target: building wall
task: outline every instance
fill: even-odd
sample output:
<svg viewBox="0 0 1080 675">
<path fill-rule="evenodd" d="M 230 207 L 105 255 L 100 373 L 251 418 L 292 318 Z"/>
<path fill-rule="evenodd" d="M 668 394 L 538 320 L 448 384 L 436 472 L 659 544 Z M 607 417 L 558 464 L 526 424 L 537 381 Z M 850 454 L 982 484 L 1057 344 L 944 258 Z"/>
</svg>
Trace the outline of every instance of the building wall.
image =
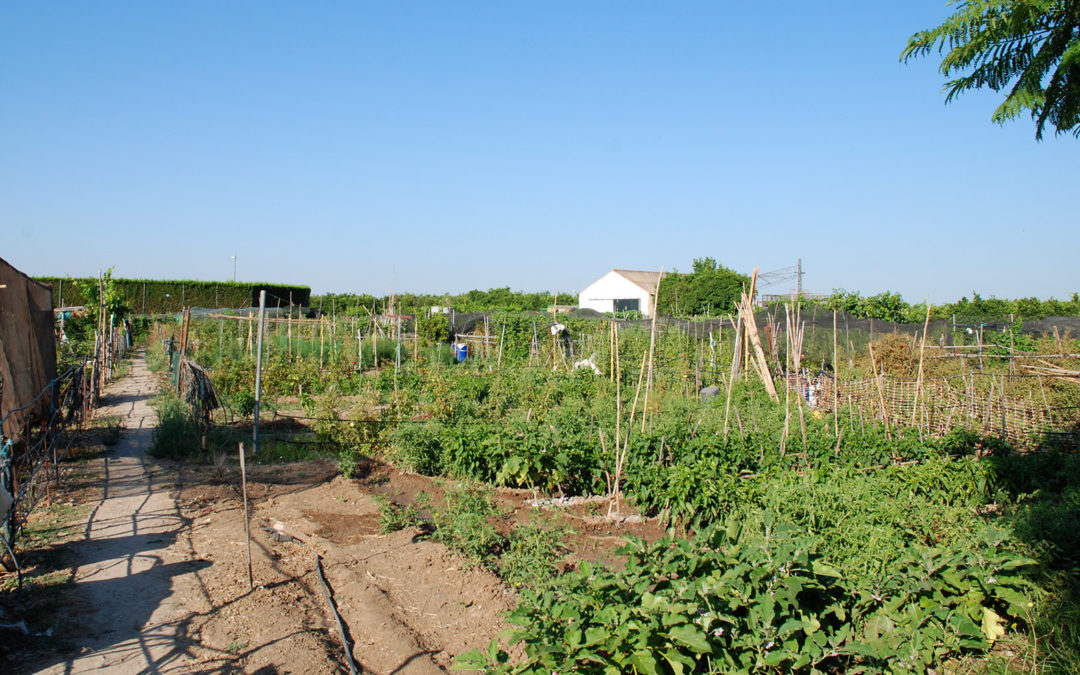
<svg viewBox="0 0 1080 675">
<path fill-rule="evenodd" d="M 652 299 L 650 293 L 613 271 L 611 271 L 584 289 L 579 294 L 579 307 L 592 309 L 599 312 L 613 312 L 614 300 L 622 300 L 635 299 L 639 300 L 639 308 L 644 316 L 651 316 L 652 308 Z"/>
</svg>

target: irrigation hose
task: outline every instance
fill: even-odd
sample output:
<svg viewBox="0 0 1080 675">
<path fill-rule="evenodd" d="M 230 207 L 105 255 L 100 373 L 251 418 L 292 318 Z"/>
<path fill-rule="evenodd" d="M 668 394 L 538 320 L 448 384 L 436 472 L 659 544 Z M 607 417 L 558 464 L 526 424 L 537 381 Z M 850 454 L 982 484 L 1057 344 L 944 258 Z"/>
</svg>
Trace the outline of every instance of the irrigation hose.
<svg viewBox="0 0 1080 675">
<path fill-rule="evenodd" d="M 326 598 L 332 612 L 336 621 L 339 633 L 346 657 L 347 658 L 351 675 L 357 675 L 357 671 L 354 659 L 352 653 L 352 648 L 348 641 L 347 635 L 343 621 L 337 609 L 331 594 L 329 586 L 325 578 L 321 562 L 321 556 L 316 552 L 316 570 Z"/>
</svg>

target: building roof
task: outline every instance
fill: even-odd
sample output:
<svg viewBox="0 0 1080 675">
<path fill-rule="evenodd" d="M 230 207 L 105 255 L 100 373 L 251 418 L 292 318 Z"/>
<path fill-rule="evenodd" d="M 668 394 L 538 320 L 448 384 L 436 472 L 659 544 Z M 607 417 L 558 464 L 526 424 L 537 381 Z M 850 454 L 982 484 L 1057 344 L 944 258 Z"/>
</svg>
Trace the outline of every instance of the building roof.
<svg viewBox="0 0 1080 675">
<path fill-rule="evenodd" d="M 614 269 L 612 271 L 651 294 L 655 294 L 660 278 L 660 272 L 634 270 Z"/>
</svg>

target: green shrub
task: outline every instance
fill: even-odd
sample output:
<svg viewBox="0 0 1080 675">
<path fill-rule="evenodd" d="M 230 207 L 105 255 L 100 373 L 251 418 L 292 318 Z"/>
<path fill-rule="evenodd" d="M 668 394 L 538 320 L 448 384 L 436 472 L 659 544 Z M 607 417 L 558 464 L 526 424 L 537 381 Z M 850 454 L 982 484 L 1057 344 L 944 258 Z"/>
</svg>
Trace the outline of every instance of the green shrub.
<svg viewBox="0 0 1080 675">
<path fill-rule="evenodd" d="M 525 660 L 512 665 L 494 641 L 488 651 L 461 654 L 455 666 L 507 673 L 606 672 L 672 673 L 783 672 L 794 673 L 893 670 L 922 671 L 966 650 L 985 651 L 1002 633 L 1007 617 L 1022 620 L 1029 611 L 1024 582 L 1015 574 L 1031 561 L 1000 551 L 994 541 L 986 539 L 976 558 L 955 549 L 909 551 L 904 572 L 883 579 L 847 578 L 825 562 L 814 536 L 790 525 L 770 521 L 745 529 L 732 520 L 728 526 L 709 528 L 693 539 L 664 539 L 650 545 L 634 538 L 621 552 L 629 557 L 624 569 L 615 571 L 584 562 L 549 588 L 523 591 L 523 602 L 508 618 L 517 627 L 511 643 L 524 642 Z"/>
<path fill-rule="evenodd" d="M 494 557 L 505 547 L 505 539 L 497 530 L 491 521 L 501 516 L 495 503 L 493 494 L 490 489 L 474 485 L 462 484 L 447 490 L 443 507 L 434 513 L 435 536 L 448 548 L 463 555 L 475 563 L 495 569 Z"/>
<path fill-rule="evenodd" d="M 192 413 L 190 406 L 181 400 L 171 388 L 167 388 L 158 394 L 152 401 L 157 413 L 157 424 L 153 432 L 150 454 L 157 457 L 171 459 L 183 459 L 195 456 L 201 451 L 201 425 Z"/>
<path fill-rule="evenodd" d="M 421 527 L 424 522 L 421 516 L 421 511 L 430 507 L 428 495 L 424 492 L 419 492 L 413 504 L 401 507 L 388 498 L 379 496 L 373 497 L 378 505 L 380 533 L 386 534 L 410 527 Z"/>
<path fill-rule="evenodd" d="M 530 523 L 516 527 L 508 536 L 505 550 L 499 561 L 498 572 L 502 579 L 512 586 L 520 588 L 525 587 L 536 588 L 550 583 L 557 575 L 559 571 L 557 563 L 566 551 L 563 540 L 567 533 L 566 528 L 554 525 L 543 525 L 535 520 Z"/>
</svg>

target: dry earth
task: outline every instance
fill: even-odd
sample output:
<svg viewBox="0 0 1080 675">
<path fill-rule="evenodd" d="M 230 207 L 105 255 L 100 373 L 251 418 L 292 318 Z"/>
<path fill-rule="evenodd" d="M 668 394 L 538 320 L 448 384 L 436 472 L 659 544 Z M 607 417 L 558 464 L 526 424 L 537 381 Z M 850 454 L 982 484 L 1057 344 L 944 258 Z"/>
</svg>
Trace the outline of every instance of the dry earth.
<svg viewBox="0 0 1080 675">
<path fill-rule="evenodd" d="M 155 418 L 147 402 L 156 385 L 140 355 L 133 361 L 132 374 L 110 387 L 102 414 L 123 416 L 127 428 L 113 453 L 89 461 L 85 476 L 64 498 L 92 505 L 73 537 L 26 557 L 40 564 L 28 573 L 44 575 L 65 567 L 75 581 L 57 590 L 52 612 L 35 614 L 37 586 L 0 596 L 9 618 L 25 620 L 29 636 L 15 629 L 0 630 L 0 670 L 6 672 L 74 673 L 103 670 L 117 673 L 176 672 L 313 673 L 349 671 L 336 623 L 315 567 L 318 554 L 360 673 L 443 673 L 458 653 L 483 646 L 506 629 L 502 616 L 516 603 L 516 594 L 487 569 L 478 568 L 415 528 L 380 536 L 376 495 L 407 505 L 423 490 L 439 503 L 442 482 L 400 472 L 371 461 L 362 480 L 344 480 L 330 461 L 248 466 L 253 586 L 249 586 L 242 499 L 238 469 L 159 461 L 147 456 Z M 601 516 L 607 505 L 589 501 L 548 510 L 573 532 L 567 566 L 579 558 L 615 562 L 612 551 L 626 533 L 652 539 L 662 534 L 653 522 L 611 522 Z M 526 522 L 533 515 L 532 492 L 500 489 L 498 499 L 511 521 Z"/>
</svg>

